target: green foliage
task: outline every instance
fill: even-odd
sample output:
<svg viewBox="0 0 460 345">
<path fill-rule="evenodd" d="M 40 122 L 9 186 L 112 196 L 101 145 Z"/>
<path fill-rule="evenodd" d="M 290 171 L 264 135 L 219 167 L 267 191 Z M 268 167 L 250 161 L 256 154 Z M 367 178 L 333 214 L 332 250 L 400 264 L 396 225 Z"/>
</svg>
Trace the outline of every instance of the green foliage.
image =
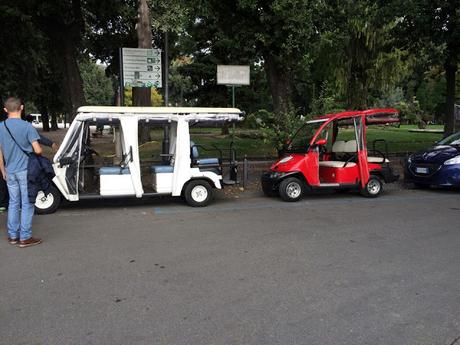
<svg viewBox="0 0 460 345">
<path fill-rule="evenodd" d="M 334 19 L 331 28 L 325 28 L 322 38 L 320 50 L 324 51 L 321 56 L 329 55 L 329 66 L 335 71 L 338 89 L 345 98 L 347 108 L 362 109 L 368 107 L 369 94 L 371 89 L 385 90 L 398 82 L 405 73 L 406 67 L 403 62 L 406 52 L 396 47 L 391 32 L 397 20 L 391 16 L 384 16 L 386 8 L 382 3 L 366 0 L 355 1 L 349 0 L 341 3 L 331 2 L 331 12 Z"/>
<path fill-rule="evenodd" d="M 420 107 L 420 102 L 414 97 L 409 101 L 401 101 L 396 104 L 396 107 L 400 113 L 400 117 L 402 121 L 411 124 L 415 124 L 423 127 L 423 113 Z"/>
<path fill-rule="evenodd" d="M 103 67 L 89 60 L 85 60 L 79 64 L 83 83 L 85 98 L 88 105 L 114 105 L 114 93 L 112 80 L 105 75 L 105 71 Z"/>
<path fill-rule="evenodd" d="M 294 112 L 286 112 L 273 117 L 273 121 L 274 122 L 270 123 L 270 118 L 265 122 L 261 122 L 261 130 L 264 134 L 264 140 L 272 145 L 277 149 L 282 149 L 286 142 L 295 132 L 306 120 L 306 118 L 300 116 Z"/>
<path fill-rule="evenodd" d="M 338 96 L 335 92 L 334 88 L 331 87 L 329 83 L 326 80 L 321 86 L 319 94 L 312 102 L 311 107 L 311 114 L 316 115 L 322 115 L 330 113 L 339 112 L 345 110 L 342 103 L 338 101 Z"/>
<path fill-rule="evenodd" d="M 151 90 L 151 106 L 153 107 L 157 107 L 162 106 L 164 102 L 162 97 L 161 95 L 156 88 L 152 87 Z M 125 88 L 124 94 L 124 98 L 125 106 L 132 106 L 133 102 L 132 97 L 132 89 L 130 86 L 129 88 Z"/>
</svg>

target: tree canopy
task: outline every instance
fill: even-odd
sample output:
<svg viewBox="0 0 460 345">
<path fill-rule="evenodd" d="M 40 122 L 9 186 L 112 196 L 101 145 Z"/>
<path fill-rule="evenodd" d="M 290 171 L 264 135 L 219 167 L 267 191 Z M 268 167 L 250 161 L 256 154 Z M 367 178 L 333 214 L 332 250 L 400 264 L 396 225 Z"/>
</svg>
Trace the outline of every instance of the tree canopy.
<svg viewBox="0 0 460 345">
<path fill-rule="evenodd" d="M 417 101 L 419 117 L 445 123 L 446 134 L 452 132 L 455 126 L 453 108 L 459 97 L 457 77 L 460 51 L 459 10 L 454 0 L 394 0 L 390 1 L 350 0 L 341 1 L 287 0 L 148 0 L 151 20 L 152 46 L 164 49 L 166 32 L 169 38 L 169 64 L 170 105 L 226 106 L 232 104 L 229 88 L 216 84 L 216 68 L 217 64 L 250 65 L 252 85 L 236 88 L 237 106 L 250 113 L 263 109 L 273 112 L 281 124 L 287 120 L 283 114 L 313 114 L 344 109 L 358 109 L 381 105 L 403 107 Z M 0 18 L 5 29 L 0 32 L 0 41 L 5 52 L 0 55 L 1 97 L 16 94 L 26 99 L 44 114 L 67 113 L 71 118 L 78 106 L 85 104 L 114 104 L 119 67 L 118 52 L 119 47 L 137 47 L 136 31 L 138 0 L 54 0 L 45 2 L 36 0 L 4 0 L 0 6 Z M 162 99 L 156 96 L 155 105 Z"/>
</svg>

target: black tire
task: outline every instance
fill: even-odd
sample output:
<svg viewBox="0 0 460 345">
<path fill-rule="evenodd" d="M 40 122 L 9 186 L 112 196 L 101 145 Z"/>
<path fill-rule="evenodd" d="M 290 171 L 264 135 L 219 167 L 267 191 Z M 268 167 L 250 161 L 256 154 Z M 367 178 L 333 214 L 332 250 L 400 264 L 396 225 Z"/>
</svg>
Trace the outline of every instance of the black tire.
<svg viewBox="0 0 460 345">
<path fill-rule="evenodd" d="M 363 196 L 371 198 L 379 196 L 383 190 L 383 184 L 380 178 L 374 175 L 371 175 L 365 187 L 360 189 L 360 191 Z"/>
<path fill-rule="evenodd" d="M 191 180 L 186 186 L 184 190 L 184 196 L 186 201 L 189 206 L 196 207 L 204 207 L 208 205 L 212 201 L 213 197 L 213 189 L 208 181 L 202 180 Z"/>
<path fill-rule="evenodd" d="M 294 202 L 300 200 L 304 194 L 305 188 L 303 181 L 295 177 L 289 177 L 282 180 L 279 185 L 279 194 L 282 200 L 288 202 Z"/>
<path fill-rule="evenodd" d="M 35 214 L 49 214 L 53 213 L 57 210 L 61 203 L 62 197 L 60 192 L 55 186 L 51 186 L 50 193 L 45 198 L 43 192 L 39 192 L 36 200 L 35 207 Z"/>
</svg>

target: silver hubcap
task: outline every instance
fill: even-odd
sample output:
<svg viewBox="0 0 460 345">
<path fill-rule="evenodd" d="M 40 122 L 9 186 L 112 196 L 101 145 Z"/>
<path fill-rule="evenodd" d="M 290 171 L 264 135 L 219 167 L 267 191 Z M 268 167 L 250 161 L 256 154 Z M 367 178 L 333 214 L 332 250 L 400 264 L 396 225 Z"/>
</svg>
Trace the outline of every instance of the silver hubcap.
<svg viewBox="0 0 460 345">
<path fill-rule="evenodd" d="M 299 197 L 301 193 L 301 186 L 296 182 L 290 182 L 286 187 L 286 193 L 289 197 L 293 199 Z"/>
<path fill-rule="evenodd" d="M 206 200 L 208 196 L 208 192 L 206 188 L 205 187 L 201 185 L 198 185 L 194 187 L 191 192 L 192 199 L 197 202 L 202 202 Z"/>
<path fill-rule="evenodd" d="M 46 209 L 52 206 L 52 205 L 54 201 L 54 197 L 50 192 L 46 197 L 45 194 L 42 192 L 44 191 L 40 191 L 37 196 L 35 204 L 36 207 L 40 209 Z"/>
<path fill-rule="evenodd" d="M 369 193 L 374 195 L 379 193 L 381 187 L 379 182 L 375 180 L 372 180 L 368 182 L 367 189 Z"/>
</svg>

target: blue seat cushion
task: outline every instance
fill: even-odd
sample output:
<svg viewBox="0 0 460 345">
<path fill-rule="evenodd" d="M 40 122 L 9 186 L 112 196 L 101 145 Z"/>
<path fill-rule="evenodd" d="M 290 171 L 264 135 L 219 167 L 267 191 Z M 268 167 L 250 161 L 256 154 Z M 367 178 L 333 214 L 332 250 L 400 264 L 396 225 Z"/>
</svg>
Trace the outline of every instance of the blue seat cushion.
<svg viewBox="0 0 460 345">
<path fill-rule="evenodd" d="M 219 165 L 219 159 L 217 158 L 203 158 L 201 159 L 197 159 L 196 162 L 197 165 Z"/>
<path fill-rule="evenodd" d="M 154 173 L 173 173 L 173 166 L 167 165 L 154 165 L 150 167 L 151 172 Z"/>
<path fill-rule="evenodd" d="M 130 173 L 130 171 L 128 167 L 122 168 L 119 166 L 110 166 L 108 167 L 101 167 L 99 170 L 99 174 L 102 175 L 129 175 Z"/>
<path fill-rule="evenodd" d="M 200 156 L 199 155 L 198 147 L 194 146 L 196 144 L 192 141 L 190 141 L 191 151 L 192 158 L 196 159 Z"/>
</svg>

